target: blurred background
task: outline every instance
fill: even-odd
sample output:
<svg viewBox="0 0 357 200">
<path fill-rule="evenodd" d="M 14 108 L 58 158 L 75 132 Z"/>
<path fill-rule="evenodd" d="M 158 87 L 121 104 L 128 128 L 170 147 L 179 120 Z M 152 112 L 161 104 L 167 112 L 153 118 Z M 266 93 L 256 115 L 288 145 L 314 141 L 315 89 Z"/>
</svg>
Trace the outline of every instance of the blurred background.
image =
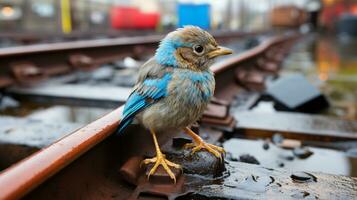
<svg viewBox="0 0 357 200">
<path fill-rule="evenodd" d="M 0 33 L 5 36 L 8 34 L 13 37 L 17 34 L 33 34 L 34 38 L 28 38 L 29 40 L 50 35 L 60 36 L 64 34 L 78 34 L 98 36 L 128 30 L 156 31 L 160 32 L 170 30 L 188 24 L 193 24 L 209 30 L 220 30 L 224 29 L 246 31 L 265 31 L 270 30 L 274 27 L 299 28 L 306 31 L 317 28 L 333 32 L 340 31 L 352 34 L 356 33 L 355 17 L 357 13 L 357 3 L 353 0 L 266 0 L 262 1 L 240 0 L 223 0 L 219 1 L 189 0 L 176 1 L 172 0 L 132 0 L 128 1 L 118 0 L 0 0 Z"/>
</svg>

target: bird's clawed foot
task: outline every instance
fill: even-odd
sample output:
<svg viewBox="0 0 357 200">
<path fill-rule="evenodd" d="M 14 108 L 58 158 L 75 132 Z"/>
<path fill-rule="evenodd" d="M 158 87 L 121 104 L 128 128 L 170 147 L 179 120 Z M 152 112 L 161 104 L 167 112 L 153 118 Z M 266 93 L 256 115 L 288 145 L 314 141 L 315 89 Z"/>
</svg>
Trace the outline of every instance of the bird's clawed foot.
<svg viewBox="0 0 357 200">
<path fill-rule="evenodd" d="M 146 165 L 150 163 L 155 163 L 154 165 L 149 172 L 148 177 L 149 180 L 150 176 L 156 172 L 157 168 L 161 165 L 170 177 L 170 178 L 174 180 L 174 183 L 176 183 L 176 178 L 174 174 L 170 168 L 171 167 L 179 169 L 182 169 L 181 166 L 166 159 L 164 154 L 160 153 L 158 153 L 156 157 L 148 159 L 143 160 L 142 163 Z"/>
<path fill-rule="evenodd" d="M 215 145 L 204 142 L 202 138 L 190 129 L 190 128 L 187 127 L 183 129 L 186 133 L 192 137 L 194 141 L 194 143 L 190 143 L 185 145 L 186 148 L 193 148 L 192 150 L 192 154 L 202 149 L 206 149 L 206 150 L 214 155 L 222 161 L 223 160 L 222 156 L 222 152 L 224 155 L 225 151 L 222 147 L 215 146 Z"/>
<path fill-rule="evenodd" d="M 204 149 L 211 153 L 221 160 L 222 162 L 222 153 L 225 153 L 225 151 L 222 147 L 216 146 L 212 144 L 206 143 L 203 141 L 199 141 L 198 144 L 194 143 L 190 143 L 185 145 L 185 148 L 192 148 L 192 154 L 203 149 Z"/>
</svg>

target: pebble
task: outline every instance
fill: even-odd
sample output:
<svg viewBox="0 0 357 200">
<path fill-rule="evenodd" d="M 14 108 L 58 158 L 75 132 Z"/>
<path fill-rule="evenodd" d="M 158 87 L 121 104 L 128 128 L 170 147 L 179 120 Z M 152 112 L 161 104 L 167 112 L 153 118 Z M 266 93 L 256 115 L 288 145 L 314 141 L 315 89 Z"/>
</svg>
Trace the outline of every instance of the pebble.
<svg viewBox="0 0 357 200">
<path fill-rule="evenodd" d="M 240 155 L 239 160 L 241 162 L 253 164 L 255 164 L 259 165 L 260 163 L 255 157 L 248 154 L 242 154 L 244 155 Z"/>
<path fill-rule="evenodd" d="M 312 154 L 313 156 L 313 154 L 312 150 L 311 152 L 309 148 L 305 147 L 301 148 L 294 148 L 293 150 L 293 154 L 297 157 L 303 159 L 305 159 L 311 156 Z"/>
<path fill-rule="evenodd" d="M 270 147 L 269 145 L 269 141 L 265 140 L 263 144 L 263 148 L 264 150 L 268 150 Z"/>
<path fill-rule="evenodd" d="M 290 176 L 294 181 L 301 182 L 309 182 L 314 180 L 314 176 L 313 178 L 310 174 L 308 174 L 305 172 L 295 172 Z"/>
</svg>

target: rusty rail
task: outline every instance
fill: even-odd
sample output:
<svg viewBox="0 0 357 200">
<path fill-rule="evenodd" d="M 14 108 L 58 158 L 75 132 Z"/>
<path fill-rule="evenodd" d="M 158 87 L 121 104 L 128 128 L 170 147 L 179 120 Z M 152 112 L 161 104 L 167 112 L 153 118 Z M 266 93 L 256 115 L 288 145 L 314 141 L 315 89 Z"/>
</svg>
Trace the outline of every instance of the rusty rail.
<svg viewBox="0 0 357 200">
<path fill-rule="evenodd" d="M 13 199 L 19 199 L 40 186 L 47 180 L 60 172 L 75 161 L 81 157 L 111 135 L 120 121 L 121 107 L 109 113 L 103 117 L 78 130 L 64 138 L 45 148 L 0 173 L 0 199 L 8 200 Z M 237 66 L 245 66 L 241 63 L 252 63 L 252 58 L 267 52 L 267 50 L 286 41 L 293 38 L 291 37 L 278 37 L 269 40 L 254 48 L 230 59 L 224 62 L 216 63 L 212 68 L 215 73 L 217 83 L 216 96 L 221 97 L 223 96 L 231 98 L 240 88 L 235 84 L 234 71 Z M 108 46 L 114 46 L 108 42 L 99 42 L 92 44 L 91 48 L 102 48 L 101 45 Z M 67 43 L 53 46 L 53 50 L 64 50 L 68 48 Z M 19 49 L 13 49 L 11 55 L 18 55 L 31 53 L 29 49 L 20 53 Z M 149 44 L 156 44 L 158 37 L 152 37 L 142 42 Z M 128 41 L 117 39 L 117 44 L 127 42 L 126 44 L 138 44 L 134 40 Z M 37 46 L 37 52 L 45 52 L 45 46 Z M 78 48 L 82 48 L 86 46 L 82 41 L 76 44 Z M 2 57 L 7 53 L 2 52 Z"/>
</svg>

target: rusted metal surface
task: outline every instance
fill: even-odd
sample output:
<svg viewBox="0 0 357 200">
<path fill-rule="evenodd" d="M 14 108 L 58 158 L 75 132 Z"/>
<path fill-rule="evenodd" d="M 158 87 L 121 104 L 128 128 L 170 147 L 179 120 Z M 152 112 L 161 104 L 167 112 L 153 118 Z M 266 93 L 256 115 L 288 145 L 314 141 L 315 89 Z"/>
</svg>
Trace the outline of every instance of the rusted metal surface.
<svg viewBox="0 0 357 200">
<path fill-rule="evenodd" d="M 125 199 L 133 195 L 133 191 L 137 191 L 130 183 L 139 185 L 138 179 L 145 177 L 140 170 L 125 168 L 126 162 L 132 162 L 127 165 L 138 163 L 140 159 L 131 160 L 137 156 L 149 156 L 152 150 L 150 135 L 141 128 L 134 126 L 130 128 L 119 138 L 113 136 L 109 137 L 114 131 L 120 120 L 121 108 L 119 108 L 96 121 L 84 127 L 36 153 L 30 157 L 3 171 L 0 175 L 0 188 L 3 188 L 0 199 L 17 199 L 25 196 L 29 199 L 47 199 L 50 192 L 54 199 L 106 199 L 110 198 Z M 181 175 L 177 187 L 167 183 L 161 185 L 155 182 L 145 186 L 149 188 L 151 196 L 141 196 L 144 199 L 156 199 L 162 196 L 171 197 L 175 194 L 183 195 L 183 199 L 192 195 L 206 195 L 210 197 L 218 196 L 224 198 L 231 198 L 233 193 L 235 198 L 243 198 L 269 194 L 273 195 L 278 198 L 283 198 L 295 191 L 306 187 L 307 192 L 314 195 L 318 193 L 319 188 L 338 189 L 347 197 L 353 195 L 355 191 L 350 188 L 342 188 L 342 183 L 355 187 L 356 179 L 344 177 L 334 177 L 322 174 L 317 174 L 325 181 L 304 187 L 296 184 L 287 178 L 291 175 L 284 171 L 266 170 L 260 167 L 248 166 L 238 164 L 237 166 L 248 170 L 238 171 L 233 170 L 226 165 L 230 173 L 239 179 L 233 181 L 237 188 L 230 190 L 230 185 L 222 185 L 223 190 L 216 189 L 216 183 L 228 180 L 233 176 L 205 179 L 191 175 L 187 172 Z M 229 116 L 226 108 L 240 89 L 235 80 L 235 70 L 240 67 L 256 67 L 257 56 L 266 56 L 266 52 L 276 45 L 285 47 L 280 52 L 284 54 L 291 42 L 284 43 L 295 38 L 291 36 L 278 37 L 263 43 L 255 48 L 234 57 L 224 62 L 218 63 L 212 66 L 217 82 L 216 97 L 223 98 L 226 102 L 215 99 L 215 109 L 222 111 L 219 115 L 213 115 L 208 112 L 208 116 L 215 118 L 225 117 Z M 283 188 L 279 190 L 270 187 L 268 183 L 264 185 L 262 190 L 247 192 L 250 184 L 254 185 L 259 178 L 249 179 L 252 168 L 262 177 L 280 177 L 278 186 Z M 174 160 L 179 156 L 188 154 L 177 149 L 173 151 L 166 147 L 171 143 L 165 142 L 163 147 Z M 209 158 L 206 152 L 199 152 L 199 159 L 204 158 L 204 162 L 198 162 L 198 169 L 211 169 L 204 165 Z M 206 134 L 209 142 L 209 137 L 215 136 L 214 143 L 222 137 L 222 133 Z M 94 61 L 99 62 L 94 56 L 94 48 L 92 54 L 87 53 Z M 193 188 L 205 192 L 191 194 Z M 158 194 L 158 184 L 161 188 L 159 196 L 152 196 L 152 194 Z M 95 52 L 100 52 L 101 48 L 95 45 Z M 330 184 L 336 181 L 341 184 L 337 186 Z M 145 194 L 145 190 L 139 190 L 141 194 Z M 191 166 L 185 169 L 196 169 Z M 189 153 L 187 159 L 192 159 Z M 119 174 L 124 174 L 124 180 Z M 71 179 L 71 186 L 67 183 Z M 278 63 L 279 57 L 274 61 Z M 163 192 L 172 191 L 168 194 Z M 108 60 L 102 58 L 103 62 Z M 205 189 L 205 185 L 210 186 Z"/>
</svg>

